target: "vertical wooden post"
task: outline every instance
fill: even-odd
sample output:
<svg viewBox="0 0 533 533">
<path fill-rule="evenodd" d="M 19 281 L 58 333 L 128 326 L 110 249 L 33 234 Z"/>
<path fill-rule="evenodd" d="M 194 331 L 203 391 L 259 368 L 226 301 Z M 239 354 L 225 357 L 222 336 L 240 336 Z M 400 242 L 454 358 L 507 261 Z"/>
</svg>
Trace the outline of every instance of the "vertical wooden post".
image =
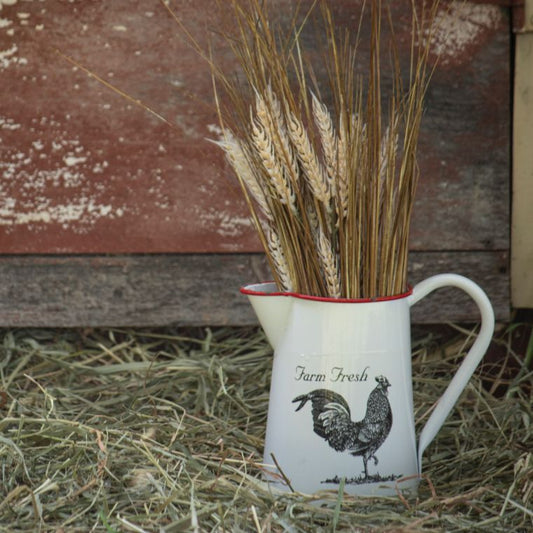
<svg viewBox="0 0 533 533">
<path fill-rule="evenodd" d="M 525 0 L 523 27 L 516 33 L 515 64 L 514 111 L 513 142 L 513 193 L 512 216 L 511 269 L 512 306 L 533 308 L 533 0 Z"/>
</svg>

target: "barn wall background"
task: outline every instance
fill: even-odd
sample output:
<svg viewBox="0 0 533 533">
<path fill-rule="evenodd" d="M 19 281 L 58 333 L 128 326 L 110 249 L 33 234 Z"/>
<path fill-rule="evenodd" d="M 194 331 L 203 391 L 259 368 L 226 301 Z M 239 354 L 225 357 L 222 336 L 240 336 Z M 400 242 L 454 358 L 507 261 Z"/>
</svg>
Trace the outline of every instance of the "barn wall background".
<svg viewBox="0 0 533 533">
<path fill-rule="evenodd" d="M 0 1 L 0 75 L 3 83 L 0 104 L 0 319 L 0 325 L 63 326 L 198 324 L 248 324 L 256 322 L 246 300 L 237 291 L 242 284 L 270 277 L 244 204 L 220 150 L 206 139 L 219 139 L 220 132 L 213 104 L 210 69 L 184 41 L 174 20 L 159 1 Z M 441 57 L 428 94 L 420 146 L 421 177 L 411 236 L 411 283 L 436 273 L 451 271 L 468 276 L 481 285 L 492 299 L 499 321 L 510 317 L 510 226 L 512 54 L 512 12 L 509 2 L 453 2 L 440 12 L 440 25 L 431 47 Z M 476 308 L 458 292 L 445 290 L 412 309 L 414 322 L 477 321 Z M 176 0 L 170 5 L 204 46 L 208 44 L 209 29 L 227 21 L 212 0 Z M 340 0 L 333 3 L 340 24 L 356 27 L 361 1 Z M 391 7 L 400 36 L 410 24 L 409 1 L 399 1 Z M 289 19 L 295 2 L 275 0 L 278 17 Z M 231 69 L 232 59 L 222 43 L 217 43 L 217 55 Z M 401 40 L 402 58 L 407 58 L 409 38 Z M 109 89 L 110 83 L 128 96 Z"/>
</svg>

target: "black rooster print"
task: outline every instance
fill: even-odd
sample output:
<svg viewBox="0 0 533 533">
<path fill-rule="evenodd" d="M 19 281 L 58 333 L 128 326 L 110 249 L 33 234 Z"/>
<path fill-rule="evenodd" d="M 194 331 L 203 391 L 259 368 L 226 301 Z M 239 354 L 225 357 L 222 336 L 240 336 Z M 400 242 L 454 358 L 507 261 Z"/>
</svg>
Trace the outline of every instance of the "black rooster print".
<svg viewBox="0 0 533 533">
<path fill-rule="evenodd" d="M 378 384 L 371 392 L 367 401 L 366 414 L 360 422 L 352 422 L 350 409 L 345 399 L 339 394 L 333 391 L 325 389 L 318 389 L 306 394 L 294 398 L 293 403 L 300 402 L 295 411 L 301 410 L 309 400 L 312 406 L 313 429 L 316 434 L 325 439 L 332 448 L 339 452 L 348 452 L 354 456 L 362 456 L 364 468 L 364 479 L 368 479 L 368 460 L 373 458 L 375 466 L 379 463 L 375 454 L 389 434 L 392 424 L 392 412 L 388 397 L 388 388 L 390 384 L 386 377 L 380 376 L 375 378 Z"/>
</svg>

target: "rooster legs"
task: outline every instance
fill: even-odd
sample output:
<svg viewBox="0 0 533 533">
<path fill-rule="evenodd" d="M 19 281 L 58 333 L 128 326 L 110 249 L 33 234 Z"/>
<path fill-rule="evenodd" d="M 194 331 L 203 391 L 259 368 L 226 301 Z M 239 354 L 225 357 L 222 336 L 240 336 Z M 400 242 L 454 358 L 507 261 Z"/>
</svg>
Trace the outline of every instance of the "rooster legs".
<svg viewBox="0 0 533 533">
<path fill-rule="evenodd" d="M 362 456 L 364 466 L 364 470 L 363 472 L 366 480 L 368 477 L 368 468 L 367 464 L 370 459 L 373 459 L 375 465 L 379 464 L 378 463 L 378 459 L 374 454 L 366 456 L 366 454 Z"/>
<path fill-rule="evenodd" d="M 368 459 L 365 454 L 364 456 L 363 454 L 363 458 L 364 470 L 364 476 L 366 480 L 368 477 L 368 470 L 367 465 Z"/>
</svg>

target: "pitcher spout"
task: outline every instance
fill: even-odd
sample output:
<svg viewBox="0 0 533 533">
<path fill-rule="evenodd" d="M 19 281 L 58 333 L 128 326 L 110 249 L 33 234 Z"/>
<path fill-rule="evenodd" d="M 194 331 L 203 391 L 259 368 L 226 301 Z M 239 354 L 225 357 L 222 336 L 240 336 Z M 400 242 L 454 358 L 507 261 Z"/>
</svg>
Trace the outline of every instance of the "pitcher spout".
<svg viewBox="0 0 533 533">
<path fill-rule="evenodd" d="M 292 299 L 283 293 L 279 292 L 274 282 L 263 283 L 250 285 L 241 288 L 241 293 L 247 295 L 261 326 L 262 327 L 269 342 L 274 350 L 278 347 L 284 333 L 292 303 Z"/>
</svg>

